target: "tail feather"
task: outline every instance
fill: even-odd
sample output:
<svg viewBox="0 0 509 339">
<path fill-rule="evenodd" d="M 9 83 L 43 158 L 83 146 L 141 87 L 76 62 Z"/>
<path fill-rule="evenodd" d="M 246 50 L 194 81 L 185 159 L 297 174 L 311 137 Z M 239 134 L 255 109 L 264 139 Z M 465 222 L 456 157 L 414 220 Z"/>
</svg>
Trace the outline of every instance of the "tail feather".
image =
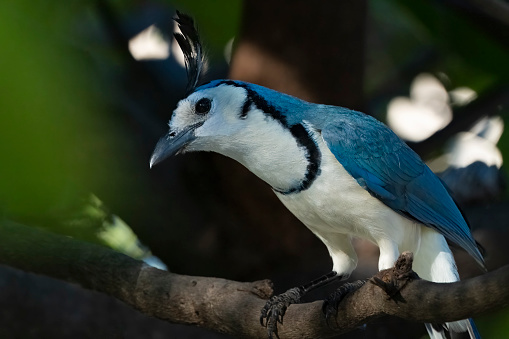
<svg viewBox="0 0 509 339">
<path fill-rule="evenodd" d="M 470 338 L 480 339 L 481 337 L 474 322 L 472 318 L 469 318 L 468 320 L 468 324 L 467 329 L 470 336 Z"/>
<path fill-rule="evenodd" d="M 464 338 L 468 333 L 469 339 L 479 339 L 481 338 L 473 319 L 468 319 L 457 321 L 444 324 L 432 324 L 426 323 L 425 326 L 431 339 L 439 339 L 460 338 Z M 460 334 L 460 333 L 465 335 L 459 337 L 453 334 Z"/>
<path fill-rule="evenodd" d="M 459 278 L 453 256 L 443 236 L 430 229 L 421 228 L 421 243 L 420 248 L 414 260 L 414 270 L 418 273 L 421 278 L 436 282 L 446 283 L 458 281 Z M 471 339 L 479 339 L 480 335 L 472 319 L 466 319 L 447 323 L 442 325 L 430 324 L 426 324 L 426 328 L 431 338 L 436 339 L 455 338 L 454 333 L 463 333 L 468 334 Z"/>
<path fill-rule="evenodd" d="M 445 333 L 445 329 L 444 329 L 443 325 L 439 324 L 440 325 L 427 323 L 426 322 L 425 326 L 431 339 L 448 339 Z"/>
</svg>

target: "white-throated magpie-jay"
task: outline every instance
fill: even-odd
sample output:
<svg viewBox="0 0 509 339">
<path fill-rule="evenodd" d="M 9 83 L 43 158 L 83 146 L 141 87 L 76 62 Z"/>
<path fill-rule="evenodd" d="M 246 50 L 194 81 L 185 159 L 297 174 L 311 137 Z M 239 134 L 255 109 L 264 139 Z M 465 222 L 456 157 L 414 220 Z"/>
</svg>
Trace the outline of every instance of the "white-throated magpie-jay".
<svg viewBox="0 0 509 339">
<path fill-rule="evenodd" d="M 192 19 L 179 13 L 177 18 L 182 34 L 174 34 L 186 57 L 189 80 L 188 96 L 180 101 L 169 122 L 169 133 L 159 141 L 150 161 L 151 166 L 174 154 L 197 151 L 213 151 L 235 159 L 268 184 L 283 204 L 325 244 L 333 261 L 332 272 L 309 284 L 288 291 L 269 300 L 262 312 L 262 320 L 267 319 L 270 337 L 277 330 L 276 325 L 289 304 L 297 302 L 304 293 L 333 279 L 346 279 L 357 266 L 357 256 L 351 242 L 353 237 L 365 238 L 380 248 L 379 270 L 392 267 L 402 251 L 412 251 L 415 256 L 413 268 L 422 278 L 436 282 L 453 282 L 459 279 L 453 256 L 445 239 L 460 245 L 484 268 L 483 258 L 460 211 L 442 183 L 412 150 L 385 125 L 368 115 L 340 107 L 310 103 L 282 93 L 242 81 L 218 80 L 196 87 L 203 63 L 201 47 Z M 427 325 L 430 335 L 435 338 L 444 337 L 443 329 L 459 332 L 468 331 L 473 338 L 479 336 L 472 321 L 468 319 L 447 324 L 443 327 Z"/>
</svg>

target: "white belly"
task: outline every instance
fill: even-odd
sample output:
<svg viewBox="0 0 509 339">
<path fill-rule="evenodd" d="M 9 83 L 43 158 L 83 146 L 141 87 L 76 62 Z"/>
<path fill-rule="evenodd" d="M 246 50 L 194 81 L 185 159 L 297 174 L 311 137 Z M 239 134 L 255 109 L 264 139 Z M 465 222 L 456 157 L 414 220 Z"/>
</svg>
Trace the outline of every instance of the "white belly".
<svg viewBox="0 0 509 339">
<path fill-rule="evenodd" d="M 322 152 L 322 161 L 321 172 L 310 188 L 295 194 L 284 195 L 276 193 L 278 197 L 287 208 L 314 233 L 323 241 L 328 248 L 334 263 L 334 270 L 350 271 L 354 269 L 356 264 L 356 256 L 351 249 L 343 249 L 345 241 L 342 237 L 349 241 L 351 237 L 358 237 L 366 239 L 380 246 L 381 256 L 378 267 L 387 268 L 392 266 L 400 251 L 407 250 L 417 252 L 419 248 L 421 225 L 400 215 L 374 197 L 359 185 L 355 179 L 350 175 L 336 159 L 323 142 L 318 145 Z"/>
<path fill-rule="evenodd" d="M 377 243 L 379 239 L 389 237 L 399 243 L 403 241 L 401 234 L 401 227 L 413 229 L 417 227 L 416 223 L 400 215 L 374 197 L 357 183 L 355 179 L 347 172 L 330 151 L 321 147 L 323 156 L 322 161 L 321 173 L 310 188 L 299 193 L 286 195 L 275 193 L 283 204 L 312 231 L 319 234 L 326 233 L 339 233 L 367 239 Z M 405 234 L 411 230 L 404 230 Z"/>
</svg>

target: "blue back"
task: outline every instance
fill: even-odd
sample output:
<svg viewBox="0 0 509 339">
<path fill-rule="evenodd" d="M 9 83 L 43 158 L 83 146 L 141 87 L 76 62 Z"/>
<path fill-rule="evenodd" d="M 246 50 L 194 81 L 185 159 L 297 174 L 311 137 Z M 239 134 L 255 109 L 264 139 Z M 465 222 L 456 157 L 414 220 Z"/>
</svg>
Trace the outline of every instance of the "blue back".
<svg viewBox="0 0 509 339">
<path fill-rule="evenodd" d="M 322 133 L 323 139 L 336 158 L 348 172 L 365 189 L 395 211 L 436 230 L 465 249 L 484 268 L 484 261 L 461 213 L 441 181 L 404 142 L 382 123 L 370 116 L 341 107 L 313 104 L 285 94 L 260 86 L 238 81 L 234 81 L 238 86 L 254 92 L 280 113 L 286 124 L 291 126 L 306 121 Z M 218 86 L 222 81 L 214 81 L 199 88 L 197 90 Z"/>
</svg>

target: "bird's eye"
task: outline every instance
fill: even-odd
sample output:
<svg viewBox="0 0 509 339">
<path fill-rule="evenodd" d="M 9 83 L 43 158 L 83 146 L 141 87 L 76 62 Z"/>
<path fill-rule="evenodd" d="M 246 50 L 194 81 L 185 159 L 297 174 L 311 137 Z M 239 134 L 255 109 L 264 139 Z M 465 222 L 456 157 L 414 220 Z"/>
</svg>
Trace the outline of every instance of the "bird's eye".
<svg viewBox="0 0 509 339">
<path fill-rule="evenodd" d="M 211 100 L 208 98 L 201 98 L 195 105 L 195 112 L 198 114 L 206 114 L 210 111 L 211 107 Z"/>
</svg>

